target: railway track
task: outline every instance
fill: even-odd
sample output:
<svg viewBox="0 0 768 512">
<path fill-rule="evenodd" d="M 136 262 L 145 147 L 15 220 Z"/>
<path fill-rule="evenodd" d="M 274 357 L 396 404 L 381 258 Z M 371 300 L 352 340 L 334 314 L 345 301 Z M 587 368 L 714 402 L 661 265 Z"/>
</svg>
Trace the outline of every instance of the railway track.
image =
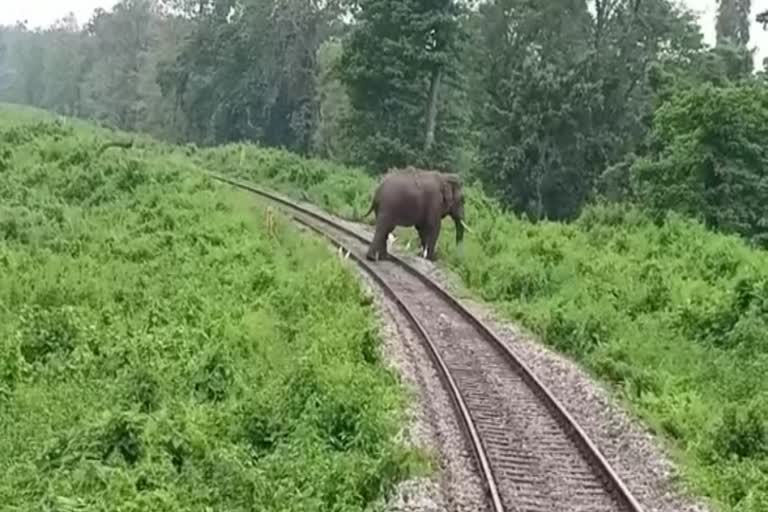
<svg viewBox="0 0 768 512">
<path fill-rule="evenodd" d="M 426 345 L 453 402 L 461 425 L 474 454 L 478 471 L 486 487 L 489 510 L 531 512 L 579 511 L 602 512 L 639 512 L 643 509 L 574 419 L 527 367 L 499 339 L 493 332 L 438 284 L 399 258 L 372 263 L 363 258 L 370 240 L 329 218 L 266 190 L 211 173 L 213 178 L 256 194 L 279 204 L 299 223 L 329 239 L 334 245 L 345 250 L 378 284 L 397 305 Z"/>
</svg>

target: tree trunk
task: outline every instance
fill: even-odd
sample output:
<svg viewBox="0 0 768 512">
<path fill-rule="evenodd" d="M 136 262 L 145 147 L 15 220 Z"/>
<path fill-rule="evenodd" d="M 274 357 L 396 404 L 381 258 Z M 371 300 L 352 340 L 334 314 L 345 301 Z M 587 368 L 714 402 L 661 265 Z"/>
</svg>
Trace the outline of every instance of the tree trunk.
<svg viewBox="0 0 768 512">
<path fill-rule="evenodd" d="M 536 222 L 540 222 L 544 217 L 544 211 L 543 190 L 542 192 L 544 175 L 542 171 L 538 171 L 536 178 Z"/>
<path fill-rule="evenodd" d="M 426 133 L 424 147 L 424 151 L 428 152 L 431 148 L 434 142 L 436 124 L 438 95 L 442 74 L 442 69 L 437 69 L 432 74 L 430 83 L 429 102 L 427 108 L 427 118 Z"/>
</svg>

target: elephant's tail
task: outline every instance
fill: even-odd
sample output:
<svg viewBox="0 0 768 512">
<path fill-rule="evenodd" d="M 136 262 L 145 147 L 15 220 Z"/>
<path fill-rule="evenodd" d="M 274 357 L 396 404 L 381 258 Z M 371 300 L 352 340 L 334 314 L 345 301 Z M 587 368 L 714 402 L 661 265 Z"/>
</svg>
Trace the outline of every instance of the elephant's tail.
<svg viewBox="0 0 768 512">
<path fill-rule="evenodd" d="M 367 212 L 363 214 L 360 218 L 361 220 L 365 218 L 372 212 L 376 209 L 376 200 L 374 199 L 371 203 L 371 204 Z"/>
</svg>

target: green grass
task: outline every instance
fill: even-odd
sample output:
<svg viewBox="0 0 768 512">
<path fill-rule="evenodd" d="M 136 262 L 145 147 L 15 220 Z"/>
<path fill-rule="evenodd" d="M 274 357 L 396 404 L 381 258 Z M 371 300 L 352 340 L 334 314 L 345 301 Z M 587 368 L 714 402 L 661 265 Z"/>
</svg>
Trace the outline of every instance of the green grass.
<svg viewBox="0 0 768 512">
<path fill-rule="evenodd" d="M 454 249 L 452 222 L 444 222 L 439 247 L 445 264 L 457 273 L 468 290 L 494 306 L 502 315 L 523 325 L 549 345 L 579 361 L 597 377 L 610 384 L 620 397 L 670 444 L 695 491 L 710 497 L 726 511 L 755 512 L 768 510 L 768 254 L 750 249 L 737 238 L 714 234 L 694 223 L 672 216 L 663 226 L 656 226 L 631 207 L 594 206 L 571 225 L 556 223 L 529 224 L 501 211 L 497 205 L 470 186 L 467 219 L 475 232 L 467 237 L 462 253 Z M 203 166 L 266 185 L 317 204 L 349 219 L 367 210 L 375 182 L 360 171 L 318 161 L 306 160 L 280 151 L 237 145 L 208 149 L 196 157 Z M 399 230 L 415 241 L 412 230 Z"/>
<path fill-rule="evenodd" d="M 380 341 L 370 309 L 354 275 L 322 242 L 298 234 L 279 217 L 274 238 L 265 230 L 263 213 L 250 199 L 208 180 L 182 152 L 161 144 L 127 151 L 114 148 L 97 157 L 96 151 L 109 132 L 77 122 L 56 123 L 35 112 L 2 105 L 0 113 L 0 469 L 0 500 L 3 510 L 101 511 L 264 510 L 362 510 L 383 496 L 401 478 L 426 469 L 425 459 L 394 441 L 403 420 L 404 392 L 393 374 L 383 368 L 376 351 Z"/>
<path fill-rule="evenodd" d="M 211 149 L 198 150 L 193 146 L 187 146 L 185 152 L 203 169 L 265 185 L 292 197 L 309 202 L 349 220 L 360 220 L 359 217 L 368 210 L 375 181 L 358 168 L 350 168 L 324 160 L 303 158 L 291 153 L 271 148 L 263 148 L 246 144 L 232 144 Z M 372 224 L 374 218 L 372 214 L 365 221 Z"/>
</svg>

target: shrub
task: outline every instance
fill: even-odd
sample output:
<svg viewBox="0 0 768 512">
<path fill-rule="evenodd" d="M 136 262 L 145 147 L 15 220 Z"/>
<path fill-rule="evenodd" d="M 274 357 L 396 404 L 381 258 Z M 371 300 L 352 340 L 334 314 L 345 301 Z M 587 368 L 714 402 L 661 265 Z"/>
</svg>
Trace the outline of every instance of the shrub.
<svg viewBox="0 0 768 512">
<path fill-rule="evenodd" d="M 768 196 L 763 183 L 768 162 L 768 90 L 761 84 L 725 87 L 701 86 L 680 91 L 658 108 L 654 115 L 650 154 L 634 161 L 631 167 L 633 186 L 638 200 L 651 208 L 658 218 L 670 210 L 686 213 L 700 219 L 712 228 L 741 235 L 761 246 L 768 244 L 765 206 Z"/>
</svg>

